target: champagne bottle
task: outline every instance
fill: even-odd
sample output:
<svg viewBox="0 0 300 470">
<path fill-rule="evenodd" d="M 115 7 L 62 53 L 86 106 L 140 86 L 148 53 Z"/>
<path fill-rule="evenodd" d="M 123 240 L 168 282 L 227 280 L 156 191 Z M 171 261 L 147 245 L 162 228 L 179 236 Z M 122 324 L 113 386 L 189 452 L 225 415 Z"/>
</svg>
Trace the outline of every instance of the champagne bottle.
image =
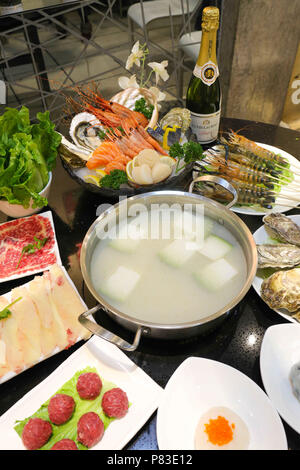
<svg viewBox="0 0 300 470">
<path fill-rule="evenodd" d="M 221 93 L 219 79 L 219 71 L 217 62 L 216 51 L 217 32 L 219 25 L 219 9 L 215 7 L 207 7 L 203 9 L 202 20 L 202 35 L 200 51 L 196 65 L 187 90 L 186 103 L 186 107 L 191 111 L 191 128 L 196 135 L 199 142 L 204 145 L 213 143 L 217 139 L 220 121 L 221 109 Z"/>
</svg>

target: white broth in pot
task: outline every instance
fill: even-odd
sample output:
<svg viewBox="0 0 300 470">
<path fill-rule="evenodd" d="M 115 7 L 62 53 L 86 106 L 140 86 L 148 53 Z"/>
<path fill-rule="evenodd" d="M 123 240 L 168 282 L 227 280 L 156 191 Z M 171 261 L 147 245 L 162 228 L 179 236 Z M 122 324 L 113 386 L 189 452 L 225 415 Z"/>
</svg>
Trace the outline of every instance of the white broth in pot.
<svg viewBox="0 0 300 470">
<path fill-rule="evenodd" d="M 139 235 L 129 238 L 124 238 L 120 235 L 115 239 L 107 239 L 99 240 L 92 255 L 90 267 L 91 280 L 95 289 L 107 303 L 128 315 L 141 321 L 165 324 L 175 324 L 196 321 L 215 313 L 229 303 L 239 294 L 245 283 L 247 276 L 247 264 L 242 248 L 229 230 L 215 221 L 205 216 L 201 242 L 188 225 L 184 233 L 184 237 L 180 239 L 173 226 L 167 239 L 160 235 L 157 239 L 145 236 L 150 224 L 142 228 Z M 119 226 L 119 233 L 122 234 L 123 226 Z"/>
</svg>

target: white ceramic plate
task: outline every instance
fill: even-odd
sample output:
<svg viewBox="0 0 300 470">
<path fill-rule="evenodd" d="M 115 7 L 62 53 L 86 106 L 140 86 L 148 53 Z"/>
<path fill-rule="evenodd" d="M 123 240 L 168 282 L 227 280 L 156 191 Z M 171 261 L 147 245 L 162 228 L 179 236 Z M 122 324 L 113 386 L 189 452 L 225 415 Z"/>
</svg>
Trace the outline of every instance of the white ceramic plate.
<svg viewBox="0 0 300 470">
<path fill-rule="evenodd" d="M 13 378 L 17 375 L 30 368 L 35 366 L 35 364 L 30 365 L 28 364 L 21 369 L 17 372 L 13 371 L 8 372 L 0 378 L 0 385 L 5 382 Z M 79 294 L 79 293 L 75 285 L 64 267 L 65 266 L 61 266 L 62 269 L 67 279 L 73 288 L 75 292 L 79 298 L 85 309 L 87 310 L 87 307 L 85 303 Z M 39 363 L 52 356 L 62 351 L 61 350 L 58 346 L 50 353 L 50 355 L 46 357 L 45 356 L 41 356 L 39 361 L 37 362 Z M 10 291 L 2 295 L 7 299 L 8 303 L 9 302 L 11 301 L 11 291 Z M 28 281 L 28 283 L 23 284 L 22 288 L 23 287 L 27 288 L 28 284 L 29 286 L 30 281 Z M 76 341 L 77 342 L 81 341 L 83 337 L 78 337 Z"/>
<path fill-rule="evenodd" d="M 31 217 L 43 217 L 49 220 L 53 233 L 54 244 L 52 249 L 48 252 L 55 255 L 55 259 L 54 263 L 62 265 L 58 246 L 56 236 L 53 218 L 51 210 L 50 211 L 42 212 L 38 214 L 33 214 L 30 216 L 24 217 L 24 219 L 28 219 Z M 30 267 L 25 271 L 21 273 L 16 273 L 6 277 L 1 277 L 0 281 L 1 283 L 28 276 L 31 275 L 46 271 L 51 265 L 39 267 L 35 269 L 30 269 Z M 13 227 L 16 222 L 16 220 L 12 220 L 4 222 L 0 225 L 0 231 L 5 226 L 9 226 Z M 23 218 L 23 217 L 18 220 L 19 223 Z M 4 245 L 5 248 L 5 242 Z"/>
<path fill-rule="evenodd" d="M 247 215 L 253 215 L 260 216 L 265 215 L 272 212 L 276 212 L 283 213 L 291 210 L 291 207 L 282 206 L 280 205 L 276 205 L 270 210 L 256 209 L 249 206 L 234 206 L 230 209 L 236 213 Z M 288 153 L 276 147 L 262 143 L 257 143 L 258 145 L 275 153 L 280 155 L 289 161 L 290 164 L 296 164 L 299 168 L 299 161 L 294 157 Z M 297 207 L 297 202 L 292 202 L 291 200 L 290 205 Z M 295 181 L 300 182 L 299 177 L 295 177 Z M 289 188 L 289 185 L 286 185 L 285 188 Z"/>
<path fill-rule="evenodd" d="M 265 229 L 263 224 L 253 235 L 256 244 L 265 244 L 270 242 L 270 238 Z M 261 298 L 261 286 L 264 279 L 256 275 L 253 281 L 252 285 L 256 292 Z M 285 309 L 275 309 L 274 311 L 287 320 L 296 323 L 297 321 L 290 315 L 289 315 Z M 300 215 L 293 215 L 287 216 L 300 226 Z"/>
<path fill-rule="evenodd" d="M 282 417 L 296 432 L 300 433 L 300 403 L 292 392 L 292 388 L 289 379 L 290 370 L 294 364 L 300 361 L 300 326 L 293 324 L 283 324 L 281 325 L 275 325 L 269 328 L 265 333 L 261 348 L 260 359 L 260 369 L 264 387 L 270 399 Z"/>
<path fill-rule="evenodd" d="M 283 213 L 292 209 L 289 207 L 279 205 L 275 205 L 271 210 L 256 210 L 250 207 L 245 206 L 233 207 L 232 210 L 237 213 L 248 215 L 265 215 L 271 212 L 276 212 Z M 297 164 L 299 167 L 299 161 L 294 157 L 288 153 L 276 147 L 269 145 L 261 143 L 257 143 L 258 145 L 271 151 L 277 154 L 279 154 L 284 158 L 288 160 L 290 164 Z M 291 205 L 297 208 L 297 202 L 292 202 L 288 205 Z M 299 177 L 295 177 L 295 180 L 299 181 Z M 285 188 L 289 188 L 288 184 Z"/>
<path fill-rule="evenodd" d="M 196 427 L 201 415 L 211 408 L 217 406 L 226 406 L 240 416 L 247 426 L 250 434 L 249 450 L 259 449 L 264 450 L 287 450 L 287 442 L 282 422 L 276 410 L 263 390 L 248 377 L 232 367 L 219 362 L 203 358 L 190 357 L 183 362 L 172 376 L 167 385 L 158 411 L 157 422 L 157 437 L 160 450 L 194 450 L 194 436 Z"/>
<path fill-rule="evenodd" d="M 145 373 L 137 366 L 122 352 L 115 346 L 98 337 L 94 336 L 75 352 L 49 376 L 27 394 L 0 418 L 0 450 L 25 450 L 21 439 L 14 429 L 15 420 L 22 420 L 30 416 L 69 379 L 78 371 L 88 366 L 96 367 L 100 375 L 105 379 L 114 383 L 125 391 L 131 404 L 128 412 L 124 418 L 112 422 L 108 427 L 101 441 L 92 450 L 121 450 L 145 423 L 158 407 L 162 389 Z"/>
</svg>

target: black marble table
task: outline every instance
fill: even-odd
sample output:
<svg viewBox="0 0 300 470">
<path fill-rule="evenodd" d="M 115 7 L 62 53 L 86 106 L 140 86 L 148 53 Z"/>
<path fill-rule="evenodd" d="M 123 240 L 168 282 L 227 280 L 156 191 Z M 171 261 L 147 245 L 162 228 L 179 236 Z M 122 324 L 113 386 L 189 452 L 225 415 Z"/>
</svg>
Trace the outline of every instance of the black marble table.
<svg viewBox="0 0 300 470">
<path fill-rule="evenodd" d="M 138 351 L 126 354 L 160 385 L 164 387 L 175 370 L 187 357 L 192 356 L 210 358 L 232 366 L 246 374 L 263 388 L 259 365 L 260 347 L 266 329 L 272 325 L 287 322 L 283 318 L 268 308 L 251 287 L 248 293 L 229 318 L 215 331 L 207 336 L 176 342 L 142 338 Z M 79 265 L 79 248 L 86 232 L 96 217 L 97 207 L 106 201 L 96 194 L 87 191 L 72 180 L 58 161 L 54 176 L 48 207 L 43 210 L 52 210 L 61 257 L 63 263 L 82 296 L 90 307 L 96 304 L 84 285 Z M 0 386 L 0 416 L 24 395 L 43 380 L 83 343 L 80 343 L 46 360 Z M 242 134 L 259 142 L 273 145 L 286 151 L 300 159 L 300 133 L 287 129 L 262 123 L 229 119 L 222 119 L 221 129 L 241 130 Z M 157 450 L 156 429 L 156 412 L 125 448 L 129 450 Z M 100 313 L 101 324 L 128 340 L 132 340 L 132 335 L 119 326 L 103 313 Z M 300 449 L 300 436 L 285 423 L 284 424 L 290 449 Z M 240 216 L 253 232 L 263 224 L 260 216 L 244 216 Z M 31 278 L 23 278 L 16 281 L 0 284 L 0 295 L 16 286 L 27 282 Z M 8 219 L 0 213 L 0 223 Z M 287 214 L 299 213 L 296 209 Z"/>
</svg>

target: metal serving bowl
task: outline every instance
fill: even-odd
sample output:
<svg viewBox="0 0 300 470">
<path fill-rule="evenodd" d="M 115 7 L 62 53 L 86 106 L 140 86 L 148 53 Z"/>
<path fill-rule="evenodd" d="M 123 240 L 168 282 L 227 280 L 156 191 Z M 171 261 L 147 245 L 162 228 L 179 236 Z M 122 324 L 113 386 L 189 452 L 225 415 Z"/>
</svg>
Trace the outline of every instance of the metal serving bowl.
<svg viewBox="0 0 300 470">
<path fill-rule="evenodd" d="M 186 192 L 168 190 L 152 192 L 134 196 L 113 206 L 101 214 L 91 226 L 84 239 L 81 251 L 81 268 L 84 280 L 88 288 L 100 305 L 80 315 L 79 321 L 93 333 L 115 344 L 122 349 L 132 351 L 136 349 L 142 335 L 165 339 L 182 339 L 205 333 L 219 325 L 230 313 L 235 306 L 243 299 L 251 285 L 257 269 L 257 254 L 255 242 L 250 231 L 241 219 L 226 207 L 203 196 Z M 164 324 L 142 321 L 120 311 L 106 301 L 94 288 L 90 275 L 90 265 L 94 250 L 99 240 L 97 233 L 99 229 L 105 229 L 111 222 L 112 213 L 116 214 L 117 222 L 123 218 L 122 211 L 126 202 L 128 210 L 133 204 L 141 203 L 148 208 L 153 204 L 189 204 L 199 204 L 204 205 L 204 213 L 226 227 L 236 238 L 243 250 L 248 268 L 247 273 L 247 278 L 240 292 L 227 304 L 220 310 L 213 314 L 195 321 L 184 323 Z M 91 321 L 88 317 L 94 314 L 98 309 L 103 309 L 117 322 L 126 328 L 136 333 L 133 343 L 131 344 L 103 328 L 94 321 Z M 226 185 L 228 189 L 234 191 L 231 185 L 222 179 L 214 177 L 205 177 L 212 178 L 219 184 Z M 236 201 L 236 193 L 234 198 L 230 206 Z M 190 191 L 192 191 L 195 180 L 190 187 Z"/>
</svg>

